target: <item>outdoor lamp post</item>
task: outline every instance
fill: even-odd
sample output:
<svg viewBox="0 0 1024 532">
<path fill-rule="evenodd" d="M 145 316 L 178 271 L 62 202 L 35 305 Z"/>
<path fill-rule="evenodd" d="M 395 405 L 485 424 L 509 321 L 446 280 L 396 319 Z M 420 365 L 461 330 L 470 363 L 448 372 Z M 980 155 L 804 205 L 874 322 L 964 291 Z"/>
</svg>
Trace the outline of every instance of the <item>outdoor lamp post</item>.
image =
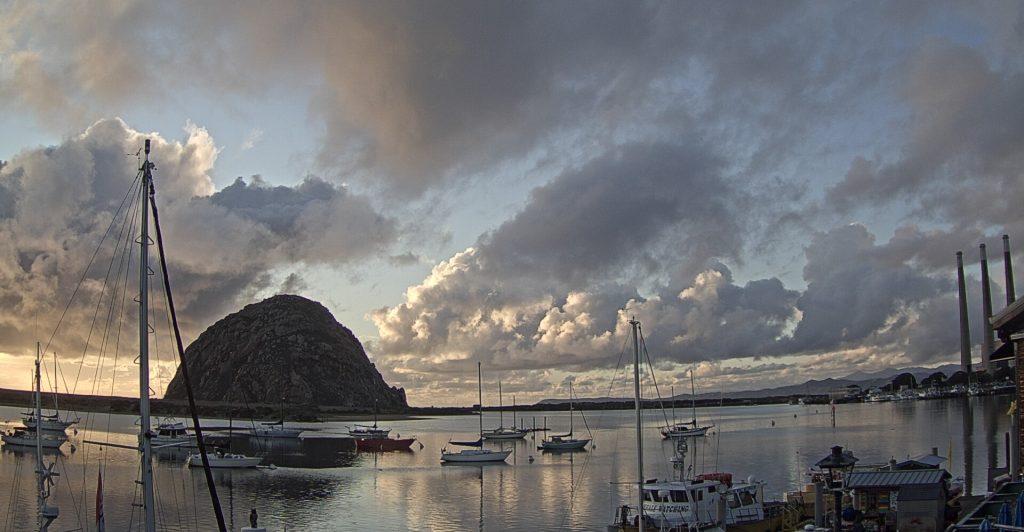
<svg viewBox="0 0 1024 532">
<path fill-rule="evenodd" d="M 835 445 L 831 449 L 831 453 L 824 458 L 820 460 L 815 464 L 818 468 L 827 470 L 829 478 L 829 488 L 833 490 L 834 498 L 834 530 L 837 532 L 841 531 L 841 524 L 842 486 L 840 480 L 843 472 L 851 472 L 855 463 L 859 460 L 850 452 L 843 452 L 842 446 Z M 833 472 L 839 470 L 839 475 Z"/>
</svg>

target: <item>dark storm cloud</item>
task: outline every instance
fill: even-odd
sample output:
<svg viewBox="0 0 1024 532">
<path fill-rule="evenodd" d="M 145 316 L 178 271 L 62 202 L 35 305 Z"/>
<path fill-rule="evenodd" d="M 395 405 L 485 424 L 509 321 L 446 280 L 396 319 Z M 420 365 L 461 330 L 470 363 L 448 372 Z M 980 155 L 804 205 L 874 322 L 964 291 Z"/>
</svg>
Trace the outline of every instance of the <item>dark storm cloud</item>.
<svg viewBox="0 0 1024 532">
<path fill-rule="evenodd" d="M 919 303 L 940 295 L 951 287 L 948 278 L 936 279 L 926 276 L 908 264 L 888 264 L 883 250 L 875 246 L 874 237 L 863 226 L 851 225 L 817 236 L 806 249 L 807 264 L 804 270 L 804 278 L 809 284 L 796 304 L 803 316 L 793 335 L 792 344 L 786 346 L 793 352 L 834 349 L 845 344 L 858 345 L 880 330 L 904 307 L 912 307 Z"/>
<path fill-rule="evenodd" d="M 735 218 L 749 199 L 723 180 L 720 173 L 722 164 L 699 145 L 683 146 L 658 144 L 623 146 L 576 169 L 568 171 L 550 183 L 534 190 L 526 208 L 481 241 L 482 258 L 502 279 L 522 274 L 560 281 L 566 287 L 582 287 L 591 278 L 604 278 L 614 269 L 621 274 L 652 275 L 662 271 L 629 271 L 638 265 L 638 256 L 662 257 L 667 253 L 697 258 L 737 256 L 741 245 L 741 232 Z"/>
<path fill-rule="evenodd" d="M 924 218 L 954 221 L 960 231 L 986 224 L 1023 229 L 1024 217 L 1015 200 L 1024 194 L 1024 111 L 1018 103 L 1024 98 L 1024 74 L 1015 70 L 994 70 L 977 50 L 944 42 L 934 42 L 913 57 L 904 81 L 905 98 L 912 111 L 905 147 L 897 161 L 883 162 L 860 157 L 853 161 L 844 179 L 828 192 L 828 201 L 837 208 L 849 209 L 866 203 L 911 202 Z"/>
</svg>

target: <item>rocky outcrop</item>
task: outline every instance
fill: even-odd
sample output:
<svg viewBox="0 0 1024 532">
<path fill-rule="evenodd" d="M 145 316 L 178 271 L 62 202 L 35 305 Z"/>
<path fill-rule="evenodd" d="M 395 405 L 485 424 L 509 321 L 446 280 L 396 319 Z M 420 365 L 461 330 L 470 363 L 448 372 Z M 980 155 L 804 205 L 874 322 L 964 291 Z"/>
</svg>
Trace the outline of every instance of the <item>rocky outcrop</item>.
<svg viewBox="0 0 1024 532">
<path fill-rule="evenodd" d="M 405 410 L 407 406 L 404 390 L 388 386 L 367 356 L 359 340 L 321 304 L 295 295 L 279 295 L 251 305 L 222 319 L 207 329 L 184 352 L 196 400 L 204 401 L 224 401 L 255 404 L 318 405 L 368 410 L 373 408 L 375 399 L 381 412 Z M 180 367 L 166 390 L 165 398 L 173 400 L 187 399 Z"/>
</svg>

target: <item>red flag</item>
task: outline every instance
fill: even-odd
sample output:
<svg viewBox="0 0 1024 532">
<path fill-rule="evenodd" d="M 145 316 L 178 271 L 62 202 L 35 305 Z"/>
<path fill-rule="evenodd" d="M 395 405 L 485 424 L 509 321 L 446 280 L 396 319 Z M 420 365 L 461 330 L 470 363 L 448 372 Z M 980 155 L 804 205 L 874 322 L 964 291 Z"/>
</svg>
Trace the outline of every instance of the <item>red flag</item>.
<svg viewBox="0 0 1024 532">
<path fill-rule="evenodd" d="M 96 498 L 96 524 L 98 532 L 105 532 L 105 524 L 103 503 L 102 476 L 100 472 L 98 476 L 98 480 Z"/>
</svg>

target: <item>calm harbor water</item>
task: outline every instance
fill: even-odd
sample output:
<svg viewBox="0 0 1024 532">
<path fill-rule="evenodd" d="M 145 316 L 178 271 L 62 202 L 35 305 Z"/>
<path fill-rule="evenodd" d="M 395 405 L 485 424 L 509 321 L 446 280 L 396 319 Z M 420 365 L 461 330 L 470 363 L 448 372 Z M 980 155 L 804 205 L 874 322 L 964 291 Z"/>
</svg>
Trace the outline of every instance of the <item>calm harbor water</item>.
<svg viewBox="0 0 1024 532">
<path fill-rule="evenodd" d="M 630 410 L 585 413 L 597 447 L 586 452 L 552 454 L 538 451 L 534 439 L 503 444 L 514 451 L 505 465 L 440 465 L 439 453 L 449 439 L 469 439 L 477 430 L 475 415 L 383 422 L 403 437 L 416 436 L 424 447 L 414 444 L 412 452 L 379 454 L 342 451 L 337 442 L 324 438 L 345 433 L 347 422 L 297 425 L 317 430 L 299 442 L 234 439 L 235 450 L 263 453 L 276 469 L 214 471 L 219 495 L 230 530 L 247 526 L 250 509 L 258 509 L 261 525 L 271 530 L 603 530 L 616 506 L 634 493 L 628 483 L 635 480 L 634 414 Z M 900 460 L 938 448 L 940 456 L 952 456 L 951 473 L 969 479 L 973 493 L 984 492 L 988 467 L 1006 465 L 1004 435 L 1009 429 L 1009 395 L 963 399 L 836 405 L 837 426 L 833 428 L 828 405 L 776 405 L 698 409 L 698 418 L 716 423 L 713 434 L 691 447 L 689 459 L 697 471 L 725 471 L 766 480 L 769 499 L 804 485 L 807 468 L 826 454 L 834 443 L 851 450 L 864 463 Z M 53 492 L 62 514 L 50 530 L 95 530 L 94 515 L 97 467 L 103 462 L 104 506 L 108 531 L 138 529 L 138 460 L 135 451 L 83 443 L 85 439 L 130 445 L 136 440 L 135 416 L 83 415 L 83 427 L 59 456 L 57 470 L 61 473 Z M 202 471 L 187 468 L 179 451 L 160 454 L 154 464 L 159 530 L 216 530 Z M 31 530 L 35 521 L 34 453 L 3 448 L 0 454 L 0 502 L 4 531 Z M 672 448 L 656 431 L 663 420 L 661 411 L 646 411 L 644 418 L 645 477 L 670 477 Z M 518 415 L 527 423 L 563 431 L 569 425 L 567 412 L 529 412 Z M 20 409 L 0 407 L 0 419 L 18 420 Z M 485 426 L 497 426 L 497 414 L 487 413 Z M 226 420 L 209 420 L 212 425 L 226 426 Z"/>
</svg>

